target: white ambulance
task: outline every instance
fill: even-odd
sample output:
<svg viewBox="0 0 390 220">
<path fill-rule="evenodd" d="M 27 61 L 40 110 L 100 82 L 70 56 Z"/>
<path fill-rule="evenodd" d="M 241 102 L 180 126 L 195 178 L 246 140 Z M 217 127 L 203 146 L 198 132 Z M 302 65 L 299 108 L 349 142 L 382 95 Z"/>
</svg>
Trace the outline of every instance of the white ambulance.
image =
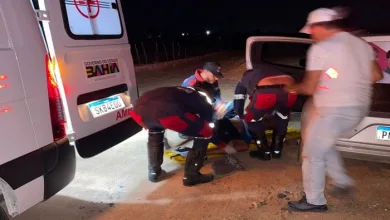
<svg viewBox="0 0 390 220">
<path fill-rule="evenodd" d="M 0 212 L 0 219 L 7 219 L 5 213 L 14 217 L 40 202 L 45 201 L 67 185 L 73 179 L 75 171 L 75 148 L 69 143 L 73 143 L 81 157 L 86 158 L 92 157 L 121 142 L 142 129 L 130 118 L 128 113 L 132 103 L 138 96 L 133 63 L 119 0 L 0 0 L 0 6 L 0 181 L 0 201 L 2 205 Z"/>
</svg>

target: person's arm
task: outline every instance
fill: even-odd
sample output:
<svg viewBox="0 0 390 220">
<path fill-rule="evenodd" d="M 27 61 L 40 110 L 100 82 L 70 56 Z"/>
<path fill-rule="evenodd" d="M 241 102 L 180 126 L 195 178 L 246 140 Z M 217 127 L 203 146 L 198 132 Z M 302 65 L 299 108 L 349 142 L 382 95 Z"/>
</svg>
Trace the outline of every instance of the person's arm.
<svg viewBox="0 0 390 220">
<path fill-rule="evenodd" d="M 370 54 L 370 58 L 372 65 L 371 63 L 372 68 L 371 73 L 372 82 L 374 83 L 378 81 L 383 79 L 384 77 L 382 70 L 379 65 L 377 61 L 376 60 L 376 53 L 372 46 L 368 44 L 367 45 L 368 49 L 369 47 Z"/>
<path fill-rule="evenodd" d="M 291 92 L 307 95 L 312 95 L 315 91 L 317 87 L 325 68 L 326 52 L 317 45 L 313 45 L 308 52 L 307 59 L 306 72 L 303 80 L 301 83 L 288 86 L 286 86 L 286 91 Z"/>
<path fill-rule="evenodd" d="M 213 96 L 214 94 L 214 97 L 217 101 L 218 102 L 222 100 L 221 95 L 221 90 L 220 90 L 218 81 L 216 81 L 213 86 L 215 90 Z"/>
<path fill-rule="evenodd" d="M 191 77 L 186 78 L 183 82 L 181 86 L 186 87 L 190 87 L 194 86 L 194 85 L 196 82 L 196 80 L 194 76 L 189 76 Z"/>
<path fill-rule="evenodd" d="M 380 67 L 376 61 L 374 61 L 376 60 L 372 61 L 372 82 L 374 83 L 383 79 L 384 77 L 383 73 Z"/>
<path fill-rule="evenodd" d="M 216 118 L 214 106 L 214 102 L 215 100 L 205 91 L 195 91 L 194 89 L 193 95 L 188 97 L 188 98 L 185 102 L 187 103 L 188 111 L 199 116 L 200 119 L 210 122 L 214 121 Z"/>
<path fill-rule="evenodd" d="M 292 86 L 293 87 L 293 91 L 291 91 L 299 94 L 310 95 L 314 94 L 321 77 L 321 75 L 323 72 L 323 70 L 313 70 L 311 71 L 306 71 L 305 76 L 302 82 L 302 83 L 297 84 Z"/>
<path fill-rule="evenodd" d="M 247 94 L 247 90 L 246 86 L 242 83 L 242 79 L 237 85 L 235 91 L 234 99 L 233 103 L 235 112 L 237 115 L 242 116 L 244 115 L 244 107 L 246 99 Z"/>
<path fill-rule="evenodd" d="M 377 61 L 378 52 L 372 45 L 368 44 L 367 43 L 367 47 L 369 51 L 369 58 L 371 61 L 371 79 L 373 83 L 374 83 L 383 79 L 384 77 L 382 70 Z"/>
</svg>

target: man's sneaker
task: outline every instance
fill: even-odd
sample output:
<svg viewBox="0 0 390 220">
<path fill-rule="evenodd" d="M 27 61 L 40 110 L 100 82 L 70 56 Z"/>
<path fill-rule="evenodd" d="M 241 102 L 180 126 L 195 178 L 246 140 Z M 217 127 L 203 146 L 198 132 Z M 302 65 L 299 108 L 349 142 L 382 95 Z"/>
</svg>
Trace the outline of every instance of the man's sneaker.
<svg viewBox="0 0 390 220">
<path fill-rule="evenodd" d="M 301 212 L 324 212 L 328 211 L 328 208 L 326 204 L 322 205 L 315 205 L 308 203 L 305 196 L 303 196 L 301 200 L 288 202 L 288 206 L 290 211 Z"/>
</svg>

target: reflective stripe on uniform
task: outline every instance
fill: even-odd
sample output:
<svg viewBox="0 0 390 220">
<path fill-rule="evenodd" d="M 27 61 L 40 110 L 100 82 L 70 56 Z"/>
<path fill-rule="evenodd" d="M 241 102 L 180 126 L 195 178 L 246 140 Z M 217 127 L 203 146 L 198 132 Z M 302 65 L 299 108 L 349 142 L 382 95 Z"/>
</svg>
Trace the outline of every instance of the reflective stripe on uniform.
<svg viewBox="0 0 390 220">
<path fill-rule="evenodd" d="M 234 99 L 246 99 L 246 95 L 240 94 L 236 94 L 235 96 L 234 94 Z"/>
<path fill-rule="evenodd" d="M 284 120 L 288 119 L 288 116 L 284 116 L 284 115 L 277 111 L 276 112 L 276 113 L 280 118 Z"/>
<path fill-rule="evenodd" d="M 148 133 L 151 134 L 156 134 L 165 133 L 164 129 L 163 131 L 152 131 L 148 130 Z"/>
</svg>

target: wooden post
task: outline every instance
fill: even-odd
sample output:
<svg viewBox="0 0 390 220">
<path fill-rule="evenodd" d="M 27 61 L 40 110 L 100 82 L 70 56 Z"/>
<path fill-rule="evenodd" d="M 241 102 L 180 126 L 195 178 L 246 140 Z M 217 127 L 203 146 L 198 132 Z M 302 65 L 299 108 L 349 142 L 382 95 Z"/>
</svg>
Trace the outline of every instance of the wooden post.
<svg viewBox="0 0 390 220">
<path fill-rule="evenodd" d="M 175 53 L 174 42 L 172 42 L 172 52 L 173 60 L 175 60 Z"/>
<path fill-rule="evenodd" d="M 159 62 L 158 50 L 159 48 L 158 49 L 158 44 L 156 41 L 156 47 L 155 58 L 156 62 Z"/>
<path fill-rule="evenodd" d="M 178 55 L 179 60 L 180 58 L 180 44 L 181 43 L 177 42 L 178 48 L 178 54 L 177 52 Z"/>
<path fill-rule="evenodd" d="M 141 42 L 142 47 L 145 58 L 145 64 L 148 64 L 148 61 L 145 49 L 143 42 Z"/>
<path fill-rule="evenodd" d="M 138 64 L 141 64 L 139 53 L 137 47 L 135 43 L 134 46 L 136 53 Z"/>
<path fill-rule="evenodd" d="M 165 44 L 163 44 L 163 45 L 165 52 L 166 57 L 166 61 L 168 61 L 168 55 L 167 50 Z"/>
</svg>

